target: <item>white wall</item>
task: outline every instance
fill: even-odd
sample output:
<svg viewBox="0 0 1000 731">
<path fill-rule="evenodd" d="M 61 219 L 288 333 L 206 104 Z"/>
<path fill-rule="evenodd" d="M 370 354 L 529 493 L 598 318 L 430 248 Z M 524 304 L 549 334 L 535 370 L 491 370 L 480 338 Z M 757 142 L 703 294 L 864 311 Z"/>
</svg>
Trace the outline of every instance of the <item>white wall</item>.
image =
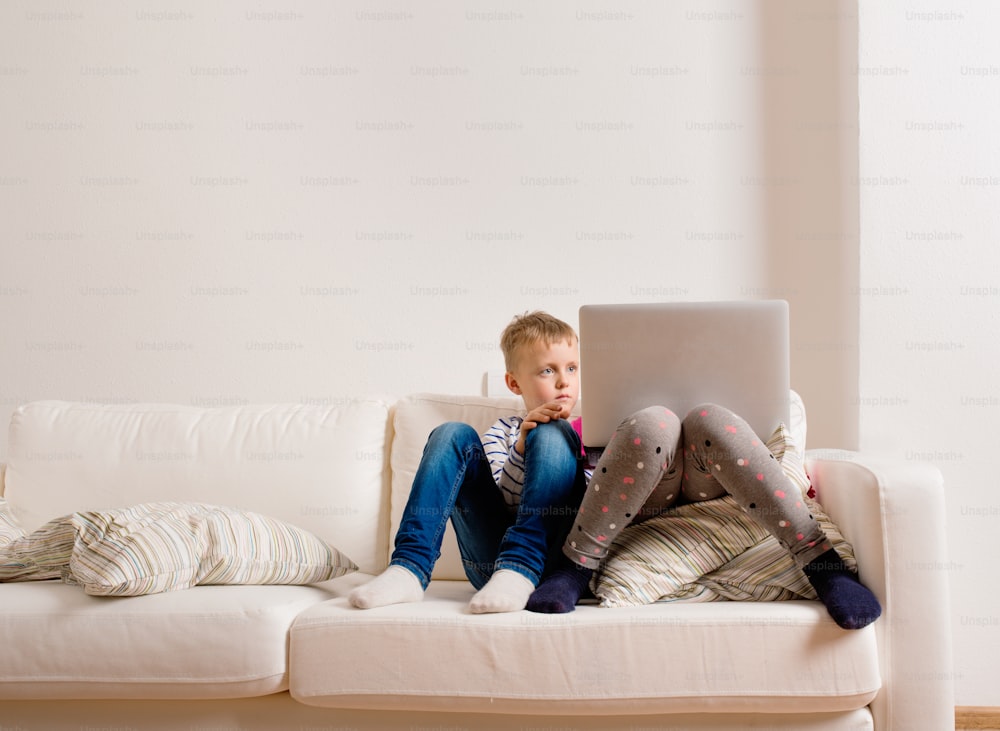
<svg viewBox="0 0 1000 731">
<path fill-rule="evenodd" d="M 862 9 L 849 2 L 518 3 L 474 9 L 451 3 L 355 2 L 134 4 L 37 1 L 0 4 L 0 329 L 7 347 L 0 358 L 0 423 L 20 402 L 44 398 L 220 404 L 279 400 L 333 402 L 361 393 L 482 392 L 484 372 L 502 367 L 494 342 L 512 313 L 542 306 L 574 323 L 580 303 L 782 296 L 792 305 L 792 378 L 810 408 L 810 446 L 856 446 L 934 462 L 944 469 L 951 497 L 949 512 L 958 698 L 963 705 L 1000 705 L 987 662 L 998 651 L 998 596 L 980 585 L 996 575 L 986 538 L 999 510 L 988 471 L 1000 394 L 990 378 L 997 355 L 997 216 L 998 59 L 989 35 L 998 13 L 986 2 L 966 2 L 942 12 L 927 4 L 878 3 Z"/>
<path fill-rule="evenodd" d="M 861 327 L 860 340 L 861 448 L 889 453 L 902 459 L 932 461 L 943 471 L 947 487 L 950 554 L 929 570 L 948 572 L 952 590 L 958 704 L 1000 706 L 1000 692 L 995 681 L 995 660 L 1000 651 L 1000 604 L 995 539 L 1000 509 L 993 463 L 998 452 L 995 438 L 1000 410 L 998 303 L 1000 299 L 1000 139 L 1000 47 L 996 42 L 1000 11 L 995 3 L 978 1 L 955 3 L 880 2 L 861 5 L 859 46 L 861 251 Z"/>
<path fill-rule="evenodd" d="M 51 398 L 215 404 L 278 400 L 329 402 L 367 391 L 400 394 L 421 390 L 481 393 L 486 370 L 502 368 L 495 340 L 513 313 L 541 306 L 575 324 L 577 308 L 586 302 L 784 298 L 793 304 L 793 384 L 811 404 L 814 442 L 850 446 L 856 442 L 856 259 L 852 250 L 858 214 L 842 183 L 855 175 L 854 96 L 836 90 L 854 64 L 853 35 L 821 11 L 800 12 L 794 4 L 678 4 L 518 3 L 503 9 L 451 3 L 287 3 L 93 4 L 50 0 L 0 5 L 0 114 L 3 281 L 0 321 L 9 346 L 0 364 L 0 420 L 25 399 Z"/>
</svg>

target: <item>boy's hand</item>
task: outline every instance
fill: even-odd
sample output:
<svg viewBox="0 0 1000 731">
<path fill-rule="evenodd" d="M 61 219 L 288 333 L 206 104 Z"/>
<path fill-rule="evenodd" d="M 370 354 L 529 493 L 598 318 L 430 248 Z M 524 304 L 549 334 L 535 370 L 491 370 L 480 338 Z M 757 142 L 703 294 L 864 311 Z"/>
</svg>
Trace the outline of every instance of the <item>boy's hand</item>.
<svg viewBox="0 0 1000 731">
<path fill-rule="evenodd" d="M 570 415 L 570 409 L 567 403 L 559 401 L 551 401 L 529 411 L 522 422 L 519 436 L 515 448 L 520 455 L 525 455 L 527 432 L 534 428 L 539 424 L 561 419 L 567 419 Z"/>
</svg>

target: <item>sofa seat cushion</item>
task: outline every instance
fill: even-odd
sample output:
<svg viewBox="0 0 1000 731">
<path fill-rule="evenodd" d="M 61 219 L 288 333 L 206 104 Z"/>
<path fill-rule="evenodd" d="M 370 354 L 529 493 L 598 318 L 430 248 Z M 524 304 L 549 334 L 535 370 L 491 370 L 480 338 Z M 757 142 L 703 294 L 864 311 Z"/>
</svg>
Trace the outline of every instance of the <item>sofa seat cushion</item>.
<svg viewBox="0 0 1000 731">
<path fill-rule="evenodd" d="M 426 710 L 452 710 L 553 714 L 577 713 L 796 712 L 840 712 L 867 706 L 881 685 L 874 626 L 851 632 L 840 629 L 817 601 L 760 602 L 666 603 L 612 609 L 583 604 L 567 615 L 544 615 L 525 612 L 473 616 L 466 608 L 474 589 L 466 582 L 433 581 L 422 602 L 358 611 L 340 597 L 308 608 L 292 625 L 290 651 L 291 694 L 302 703 L 326 707 Z"/>
<path fill-rule="evenodd" d="M 319 586 L 205 586 L 183 591 L 124 598 L 95 597 L 57 581 L 3 584 L 0 608 L 0 699 L 79 698 L 97 699 L 222 698 L 248 697 L 288 689 L 287 635 L 294 618 L 305 609 L 332 596 L 326 584 Z"/>
</svg>

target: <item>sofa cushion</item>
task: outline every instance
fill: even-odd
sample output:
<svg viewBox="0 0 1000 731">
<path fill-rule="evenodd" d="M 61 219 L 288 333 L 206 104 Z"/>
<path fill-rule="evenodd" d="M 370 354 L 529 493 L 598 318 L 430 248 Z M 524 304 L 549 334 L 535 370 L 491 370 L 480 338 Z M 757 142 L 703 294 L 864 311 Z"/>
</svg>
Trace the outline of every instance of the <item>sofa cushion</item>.
<svg viewBox="0 0 1000 731">
<path fill-rule="evenodd" d="M 332 597 L 328 587 L 338 580 L 317 586 L 207 586 L 192 590 L 122 598 L 94 597 L 61 582 L 26 582 L 0 586 L 0 644 L 3 660 L 0 664 L 0 699 L 33 698 L 237 698 L 282 691 L 288 688 L 287 635 L 294 618 L 308 607 Z"/>
<path fill-rule="evenodd" d="M 548 615 L 520 612 L 481 615 L 469 614 L 466 606 L 474 591 L 467 582 L 434 582 L 422 602 L 363 610 L 353 609 L 343 597 L 309 607 L 295 621 L 290 636 L 290 693 L 301 702 L 316 706 L 424 710 L 600 714 L 716 711 L 747 712 L 831 712 L 866 707 L 881 685 L 874 625 L 850 633 L 839 628 L 817 601 L 679 603 L 608 609 L 586 604 L 567 615 Z M 362 577 L 353 574 L 340 581 L 357 581 Z"/>
<path fill-rule="evenodd" d="M 133 596 L 214 584 L 308 584 L 335 578 L 358 568 L 344 554 L 307 531 L 269 517 L 229 507 L 195 503 L 161 502 L 102 512 L 94 511 L 74 513 L 70 519 L 76 539 L 69 567 L 70 580 L 83 586 L 88 594 L 107 596 Z"/>
<path fill-rule="evenodd" d="M 388 477 L 385 467 L 389 406 L 376 399 L 354 401 L 331 407 L 284 404 L 211 409 L 169 404 L 107 405 L 50 401 L 28 403 L 18 408 L 11 418 L 5 493 L 25 530 L 32 531 L 55 517 L 81 511 L 101 511 L 153 501 L 203 501 L 246 509 L 301 527 L 342 550 L 367 572 L 379 571 L 387 562 L 388 528 Z"/>
</svg>

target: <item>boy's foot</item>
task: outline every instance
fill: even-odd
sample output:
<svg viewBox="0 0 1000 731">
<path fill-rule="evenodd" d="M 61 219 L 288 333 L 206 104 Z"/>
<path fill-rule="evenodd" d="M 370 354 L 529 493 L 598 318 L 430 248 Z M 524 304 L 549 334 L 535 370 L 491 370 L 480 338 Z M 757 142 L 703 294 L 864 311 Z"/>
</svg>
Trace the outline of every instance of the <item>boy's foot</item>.
<svg viewBox="0 0 1000 731">
<path fill-rule="evenodd" d="M 424 595 L 424 590 L 417 576 L 402 566 L 391 565 L 378 576 L 367 583 L 352 590 L 348 597 L 350 604 L 357 608 L 368 609 L 399 603 L 407 603 L 421 601 Z"/>
<path fill-rule="evenodd" d="M 518 611 L 524 609 L 528 599 L 535 587 L 529 579 L 516 571 L 505 569 L 500 569 L 493 574 L 485 586 L 476 593 L 470 601 L 469 606 L 470 611 L 476 614 Z"/>
<path fill-rule="evenodd" d="M 580 599 L 591 595 L 589 584 L 594 570 L 579 567 L 574 564 L 558 569 L 542 582 L 529 598 L 526 608 L 530 611 L 541 613 L 565 613 L 572 612 Z"/>
<path fill-rule="evenodd" d="M 819 599 L 839 626 L 845 629 L 860 629 L 875 621 L 881 614 L 881 606 L 874 594 L 860 582 L 856 575 L 845 566 L 836 551 L 831 549 L 803 568 L 810 583 L 816 591 Z"/>
</svg>

